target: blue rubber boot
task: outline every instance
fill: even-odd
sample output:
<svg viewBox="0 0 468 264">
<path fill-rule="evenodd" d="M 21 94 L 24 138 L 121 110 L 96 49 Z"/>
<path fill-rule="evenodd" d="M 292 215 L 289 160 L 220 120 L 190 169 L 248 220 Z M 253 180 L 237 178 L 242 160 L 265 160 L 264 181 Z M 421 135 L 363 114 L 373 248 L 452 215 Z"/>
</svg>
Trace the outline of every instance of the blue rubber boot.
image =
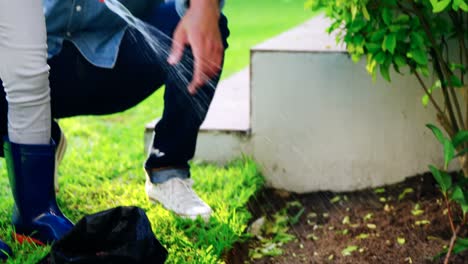
<svg viewBox="0 0 468 264">
<path fill-rule="evenodd" d="M 0 260 L 5 260 L 10 256 L 12 256 L 12 251 L 10 247 L 4 242 L 1 239 L 0 242 Z"/>
<path fill-rule="evenodd" d="M 39 244 L 49 244 L 59 239 L 69 231 L 73 226 L 72 222 L 65 217 L 57 205 L 54 187 L 55 144 L 45 145 L 31 145 L 17 144 L 9 141 L 8 138 L 4 138 L 4 150 L 10 183 L 15 202 L 15 206 L 13 216 L 13 223 L 15 227 L 15 235 L 18 242 L 33 242 Z"/>
</svg>

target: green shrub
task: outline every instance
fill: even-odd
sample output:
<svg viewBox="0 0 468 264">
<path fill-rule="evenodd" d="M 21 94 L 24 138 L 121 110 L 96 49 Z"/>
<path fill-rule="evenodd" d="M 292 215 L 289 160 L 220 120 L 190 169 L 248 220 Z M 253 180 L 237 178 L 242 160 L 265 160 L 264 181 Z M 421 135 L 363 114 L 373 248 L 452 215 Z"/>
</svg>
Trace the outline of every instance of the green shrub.
<svg viewBox="0 0 468 264">
<path fill-rule="evenodd" d="M 337 0 L 333 1 L 315 0 L 307 0 L 306 6 L 312 8 L 324 7 L 327 16 L 333 20 L 328 32 L 337 32 L 337 41 L 345 43 L 354 61 L 360 60 L 362 56 L 367 56 L 367 70 L 375 78 L 378 72 L 387 80 L 391 81 L 391 67 L 399 74 L 407 73 L 412 74 L 419 80 L 427 95 L 423 99 L 424 104 L 432 103 L 438 112 L 438 120 L 447 133 L 452 137 L 461 130 L 467 129 L 467 113 L 463 114 L 460 99 L 466 107 L 468 100 L 461 97 L 462 92 L 466 90 L 464 79 L 466 72 L 466 64 L 468 60 L 467 39 L 468 6 L 464 0 L 416 0 L 412 1 L 404 0 Z M 432 87 L 425 84 L 423 78 L 430 75 L 432 68 L 437 79 Z M 440 91 L 443 95 L 443 100 L 437 101 L 434 94 Z"/>
</svg>

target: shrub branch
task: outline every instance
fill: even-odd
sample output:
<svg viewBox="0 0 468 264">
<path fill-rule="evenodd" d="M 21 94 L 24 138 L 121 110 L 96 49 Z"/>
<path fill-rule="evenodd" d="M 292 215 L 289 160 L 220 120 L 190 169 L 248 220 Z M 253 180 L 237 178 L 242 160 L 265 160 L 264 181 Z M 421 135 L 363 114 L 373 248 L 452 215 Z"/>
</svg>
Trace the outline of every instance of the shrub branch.
<svg viewBox="0 0 468 264">
<path fill-rule="evenodd" d="M 449 134 L 453 134 L 453 131 L 450 122 L 447 117 L 445 113 L 442 110 L 437 102 L 429 91 L 426 85 L 422 79 L 418 72 L 415 71 L 414 73 L 418 80 L 426 95 L 428 96 L 431 103 L 435 108 L 437 112 L 437 115 L 439 119 L 439 121 L 444 128 Z"/>
<path fill-rule="evenodd" d="M 450 256 L 451 258 L 451 253 L 453 250 L 455 243 L 457 239 L 458 234 L 459 230 L 460 232 L 461 226 L 460 224 L 454 231 L 452 236 L 450 242 L 446 257 L 445 256 L 444 264 L 449 264 Z"/>
<path fill-rule="evenodd" d="M 447 86 L 444 81 L 447 80 L 448 84 L 448 89 L 453 89 L 450 77 L 451 76 L 450 72 L 451 72 L 440 51 L 433 35 L 431 31 L 427 20 L 423 13 L 419 9 L 416 3 L 413 2 L 413 6 L 412 11 L 418 18 L 421 23 L 422 27 L 430 41 L 431 45 L 431 56 L 433 59 L 433 64 L 439 78 L 442 84 L 442 90 L 444 98 L 452 125 L 453 132 L 456 134 L 460 129 L 453 110 L 452 101 L 447 91 Z M 457 113 L 459 113 L 459 118 L 461 118 L 461 111 L 457 100 L 455 97 L 454 104 L 457 109 Z M 464 121 L 462 118 L 459 123 L 464 127 Z M 454 94 L 454 90 L 450 92 Z M 447 76 L 447 78 L 444 77 Z"/>
</svg>

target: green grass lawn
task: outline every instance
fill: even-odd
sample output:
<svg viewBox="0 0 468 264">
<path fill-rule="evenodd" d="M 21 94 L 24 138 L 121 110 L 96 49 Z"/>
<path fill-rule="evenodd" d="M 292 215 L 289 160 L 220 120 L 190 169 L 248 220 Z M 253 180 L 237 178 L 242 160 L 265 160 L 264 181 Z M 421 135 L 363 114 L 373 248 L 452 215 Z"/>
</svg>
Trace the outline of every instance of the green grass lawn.
<svg viewBox="0 0 468 264">
<path fill-rule="evenodd" d="M 180 219 L 160 206 L 151 204 L 147 199 L 144 189 L 145 176 L 142 167 L 144 161 L 143 140 L 144 125 L 162 113 L 162 91 L 159 91 L 138 106 L 123 113 L 100 117 L 80 117 L 61 120 L 61 124 L 67 136 L 69 143 L 68 151 L 60 168 L 60 189 L 58 200 L 65 214 L 75 222 L 85 215 L 120 205 L 134 205 L 144 208 L 151 222 L 156 235 L 169 251 L 168 263 L 219 263 L 223 253 L 242 237 L 250 216 L 246 208 L 247 201 L 262 186 L 263 181 L 254 162 L 247 158 L 241 158 L 223 167 L 203 164 L 193 164 L 192 174 L 196 183 L 194 187 L 197 191 L 214 209 L 214 215 L 208 224 Z M 248 65 L 250 47 L 295 25 L 311 17 L 312 13 L 303 9 L 303 0 L 228 0 L 225 12 L 228 17 L 231 30 L 230 45 L 226 58 L 224 78 Z M 7 263 L 34 263 L 47 253 L 49 247 L 39 247 L 28 245 L 19 245 L 12 241 L 10 219 L 13 202 L 5 170 L 2 167 L 0 179 L 0 219 L 1 237 L 13 247 L 16 255 Z"/>
<path fill-rule="evenodd" d="M 224 76 L 228 76 L 241 69 L 249 64 L 250 50 L 251 47 L 288 29 L 306 20 L 312 16 L 312 12 L 304 10 L 304 0 L 226 0 L 227 4 L 224 10 L 229 20 L 229 26 L 231 33 L 229 40 L 230 47 L 227 51 L 224 72 Z"/>
</svg>

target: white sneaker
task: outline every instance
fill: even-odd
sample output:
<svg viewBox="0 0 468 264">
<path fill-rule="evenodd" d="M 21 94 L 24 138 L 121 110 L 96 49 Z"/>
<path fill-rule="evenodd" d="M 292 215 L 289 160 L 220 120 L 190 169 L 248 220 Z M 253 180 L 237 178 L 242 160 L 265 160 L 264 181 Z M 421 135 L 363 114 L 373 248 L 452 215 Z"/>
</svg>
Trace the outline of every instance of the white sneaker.
<svg viewBox="0 0 468 264">
<path fill-rule="evenodd" d="M 207 222 L 210 217 L 212 212 L 211 208 L 192 190 L 193 180 L 191 179 L 183 179 L 175 177 L 161 184 L 153 184 L 147 177 L 145 189 L 148 196 L 151 201 L 160 203 L 168 210 L 172 211 L 178 215 L 185 218 L 195 219 L 199 216 Z"/>
</svg>

